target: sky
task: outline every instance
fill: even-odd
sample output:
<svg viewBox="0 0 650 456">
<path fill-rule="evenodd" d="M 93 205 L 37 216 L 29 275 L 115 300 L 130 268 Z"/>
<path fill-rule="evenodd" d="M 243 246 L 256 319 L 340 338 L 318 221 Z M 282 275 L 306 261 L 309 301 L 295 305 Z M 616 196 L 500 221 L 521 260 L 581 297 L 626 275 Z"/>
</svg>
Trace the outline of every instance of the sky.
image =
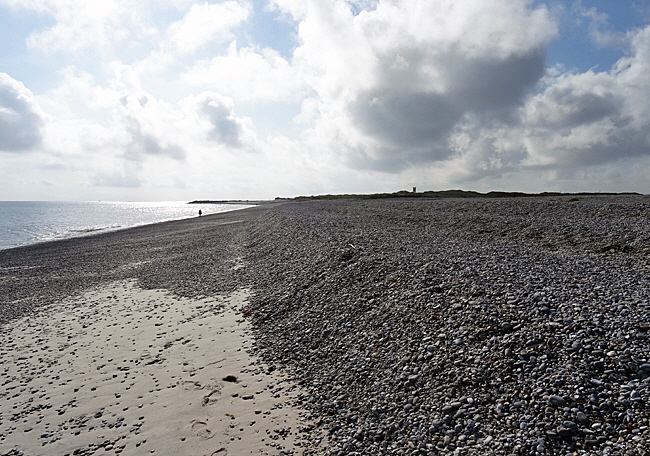
<svg viewBox="0 0 650 456">
<path fill-rule="evenodd" d="M 650 192 L 650 0 L 236 0 L 214 1 L 172 0 L 0 0 L 0 200 L 118 200 L 269 199 L 302 195 L 430 190 L 459 189 L 481 191 Z"/>
</svg>

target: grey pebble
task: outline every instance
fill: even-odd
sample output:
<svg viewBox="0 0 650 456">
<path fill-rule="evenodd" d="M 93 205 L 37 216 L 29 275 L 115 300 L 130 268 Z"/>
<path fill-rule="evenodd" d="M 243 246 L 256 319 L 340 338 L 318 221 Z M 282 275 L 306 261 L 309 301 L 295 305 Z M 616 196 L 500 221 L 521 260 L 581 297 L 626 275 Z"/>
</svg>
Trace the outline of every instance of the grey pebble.
<svg viewBox="0 0 650 456">
<path fill-rule="evenodd" d="M 551 405 L 556 406 L 563 406 L 566 404 L 566 400 L 562 397 L 557 395 L 550 395 L 548 400 Z"/>
</svg>

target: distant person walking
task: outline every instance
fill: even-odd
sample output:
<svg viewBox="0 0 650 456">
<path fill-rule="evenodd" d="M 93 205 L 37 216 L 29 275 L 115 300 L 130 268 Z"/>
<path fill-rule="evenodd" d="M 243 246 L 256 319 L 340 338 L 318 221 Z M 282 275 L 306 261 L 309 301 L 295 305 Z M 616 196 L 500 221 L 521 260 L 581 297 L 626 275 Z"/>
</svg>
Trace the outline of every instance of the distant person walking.
<svg viewBox="0 0 650 456">
<path fill-rule="evenodd" d="M 199 209 L 198 213 L 200 217 L 201 215 L 202 217 L 202 210 Z"/>
</svg>

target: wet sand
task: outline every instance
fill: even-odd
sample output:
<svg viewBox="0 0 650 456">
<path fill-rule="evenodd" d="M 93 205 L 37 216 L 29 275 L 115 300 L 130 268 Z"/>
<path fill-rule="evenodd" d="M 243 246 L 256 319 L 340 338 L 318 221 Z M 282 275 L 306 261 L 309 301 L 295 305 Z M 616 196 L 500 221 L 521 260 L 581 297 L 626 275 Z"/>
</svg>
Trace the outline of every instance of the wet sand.
<svg viewBox="0 0 650 456">
<path fill-rule="evenodd" d="M 254 454 L 301 454 L 300 429 L 304 425 L 298 410 L 288 406 L 298 390 L 283 374 L 268 367 L 246 353 L 252 343 L 241 309 L 249 293 L 243 289 L 222 297 L 197 299 L 180 298 L 162 290 L 143 290 L 132 281 L 121 281 L 98 287 L 82 295 L 42 309 L 38 315 L 19 319 L 4 326 L 0 341 L 0 454 L 58 455 L 73 454 L 237 455 Z"/>
</svg>

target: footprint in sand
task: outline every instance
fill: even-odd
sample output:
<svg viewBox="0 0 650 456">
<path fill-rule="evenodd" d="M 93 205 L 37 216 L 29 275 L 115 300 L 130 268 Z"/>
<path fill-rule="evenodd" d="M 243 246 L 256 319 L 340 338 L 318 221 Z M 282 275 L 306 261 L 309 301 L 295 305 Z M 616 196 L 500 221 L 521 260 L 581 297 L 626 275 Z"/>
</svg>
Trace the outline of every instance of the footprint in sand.
<svg viewBox="0 0 650 456">
<path fill-rule="evenodd" d="M 179 381 L 178 384 L 185 390 L 200 390 L 205 388 L 206 387 L 199 382 L 197 381 Z"/>
<path fill-rule="evenodd" d="M 202 398 L 202 406 L 208 406 L 217 403 L 221 394 L 221 390 L 219 387 L 218 389 L 214 389 L 209 393 Z"/>
<path fill-rule="evenodd" d="M 210 439 L 214 437 L 214 433 L 207 427 L 207 422 L 198 420 L 193 420 L 189 423 L 191 423 L 191 429 L 194 434 L 203 439 Z"/>
</svg>

